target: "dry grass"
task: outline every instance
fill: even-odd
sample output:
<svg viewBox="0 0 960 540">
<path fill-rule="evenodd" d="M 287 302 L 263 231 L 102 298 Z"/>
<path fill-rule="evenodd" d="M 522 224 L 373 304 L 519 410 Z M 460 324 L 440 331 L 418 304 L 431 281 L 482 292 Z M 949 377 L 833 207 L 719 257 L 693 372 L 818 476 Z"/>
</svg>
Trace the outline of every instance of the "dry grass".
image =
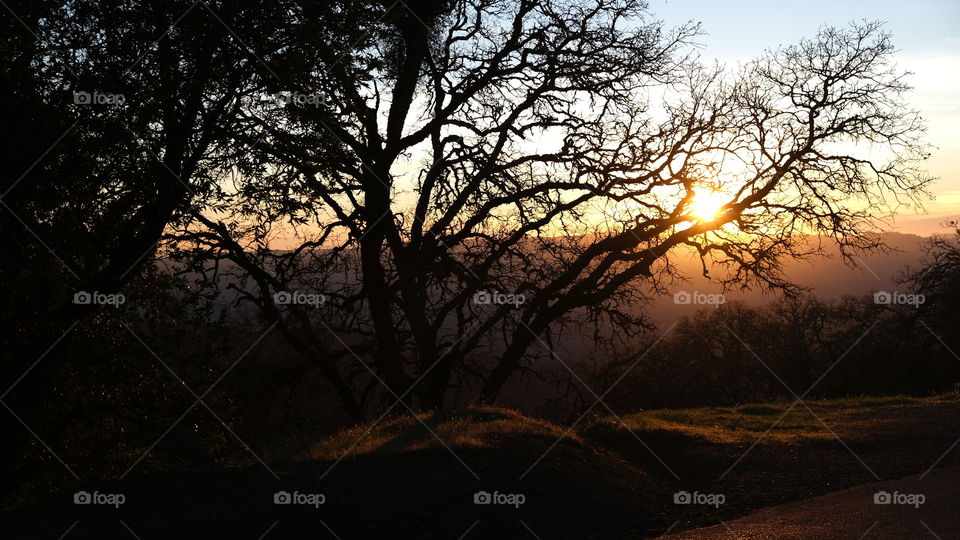
<svg viewBox="0 0 960 540">
<path fill-rule="evenodd" d="M 856 421 L 857 416 L 869 411 L 929 403 L 960 402 L 960 394 L 952 393 L 926 398 L 917 398 L 901 396 L 844 398 L 809 402 L 809 410 L 800 403 L 791 409 L 790 403 L 750 404 L 733 407 L 712 407 L 689 409 L 668 409 L 647 411 L 622 417 L 627 426 L 636 431 L 652 431 L 659 430 L 674 431 L 720 443 L 752 442 L 762 438 L 769 442 L 794 443 L 814 439 L 834 439 L 834 434 L 823 425 L 832 426 L 851 424 Z M 621 426 L 616 420 L 603 419 L 588 429 L 617 429 Z"/>
<path fill-rule="evenodd" d="M 714 407 L 654 410 L 623 416 L 626 426 L 635 431 L 670 431 L 719 443 L 751 443 L 762 438 L 765 443 L 799 443 L 806 440 L 834 438 L 833 430 L 855 427 L 866 419 L 875 425 L 878 416 L 876 411 L 934 403 L 960 403 L 960 394 L 952 393 L 928 398 L 917 398 L 901 396 L 846 398 L 808 402 L 813 414 L 800 404 L 790 410 L 790 403 L 749 404 L 732 407 Z M 375 425 L 360 425 L 323 439 L 297 457 L 306 460 L 336 460 L 347 456 L 374 455 L 413 451 L 442 447 L 437 437 L 450 447 L 496 448 L 512 441 L 517 442 L 537 438 L 552 442 L 563 436 L 567 429 L 555 424 L 525 416 L 515 410 L 484 407 L 469 409 L 457 415 L 420 414 L 421 423 L 410 416 L 394 416 Z M 619 430 L 624 428 L 615 419 L 605 418 L 566 434 L 566 439 L 578 445 L 586 445 L 581 435 L 588 436 L 603 430 Z M 831 429 L 824 427 L 821 418 Z"/>
<path fill-rule="evenodd" d="M 554 424 L 524 416 L 518 412 L 501 408 L 483 407 L 469 409 L 461 414 L 450 416 L 435 415 L 431 413 L 418 415 L 422 423 L 409 416 L 397 416 L 373 426 L 360 425 L 325 439 L 312 446 L 301 458 L 313 460 L 336 460 L 348 455 L 381 454 L 412 451 L 441 447 L 438 437 L 449 447 L 495 447 L 506 440 L 533 437 L 545 438 L 552 441 L 561 437 L 566 430 Z M 576 433 L 570 432 L 566 437 L 576 443 L 582 443 Z"/>
</svg>

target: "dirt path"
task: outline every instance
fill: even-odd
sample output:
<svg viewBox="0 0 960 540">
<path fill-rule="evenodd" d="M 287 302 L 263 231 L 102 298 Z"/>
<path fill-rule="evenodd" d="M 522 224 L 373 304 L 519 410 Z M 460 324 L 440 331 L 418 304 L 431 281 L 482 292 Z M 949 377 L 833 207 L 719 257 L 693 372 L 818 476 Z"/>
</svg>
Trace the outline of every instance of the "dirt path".
<svg viewBox="0 0 960 540">
<path fill-rule="evenodd" d="M 803 501 L 767 508 L 733 521 L 710 527 L 697 529 L 666 537 L 673 540 L 690 539 L 733 539 L 753 540 L 794 539 L 801 540 L 912 539 L 960 539 L 960 514 L 956 508 L 960 498 L 960 466 L 934 470 L 924 477 L 917 475 L 900 479 L 862 485 Z M 887 493 L 887 499 L 899 499 L 900 504 L 876 504 L 874 500 L 877 494 Z"/>
</svg>

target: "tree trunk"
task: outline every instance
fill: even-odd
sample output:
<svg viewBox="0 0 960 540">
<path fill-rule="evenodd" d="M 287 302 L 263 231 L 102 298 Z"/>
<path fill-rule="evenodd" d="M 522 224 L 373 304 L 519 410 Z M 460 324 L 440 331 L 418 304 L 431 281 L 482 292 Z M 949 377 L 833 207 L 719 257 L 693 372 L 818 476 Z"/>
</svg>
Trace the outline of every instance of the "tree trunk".
<svg viewBox="0 0 960 540">
<path fill-rule="evenodd" d="M 389 389 L 398 396 L 405 392 L 412 381 L 405 371 L 395 333 L 396 325 L 392 315 L 391 293 L 387 284 L 381 257 L 381 251 L 385 238 L 386 220 L 392 220 L 389 198 L 389 187 L 382 184 L 383 175 L 375 175 L 367 179 L 368 185 L 364 202 L 368 226 L 361 241 L 360 250 L 363 285 L 366 291 L 376 336 L 375 363 Z"/>
<path fill-rule="evenodd" d="M 527 349 L 543 329 L 544 325 L 535 320 L 531 325 L 516 332 L 514 338 L 502 355 L 498 363 L 490 373 L 487 378 L 476 401 L 480 404 L 489 404 L 493 403 L 512 374 L 519 369 L 521 360 Z"/>
</svg>

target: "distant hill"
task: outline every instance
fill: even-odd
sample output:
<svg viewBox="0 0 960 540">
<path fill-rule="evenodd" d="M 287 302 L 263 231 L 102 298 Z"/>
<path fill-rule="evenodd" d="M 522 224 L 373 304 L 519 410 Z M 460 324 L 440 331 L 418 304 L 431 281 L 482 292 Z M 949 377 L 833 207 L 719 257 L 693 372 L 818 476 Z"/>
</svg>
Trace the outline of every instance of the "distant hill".
<svg viewBox="0 0 960 540">
<path fill-rule="evenodd" d="M 805 260 L 790 260 L 785 263 L 784 272 L 794 283 L 812 288 L 813 293 L 823 299 L 839 299 L 846 295 L 858 296 L 882 290 L 891 291 L 902 287 L 895 280 L 908 267 L 917 267 L 921 262 L 923 254 L 922 247 L 927 238 L 912 234 L 885 233 L 884 238 L 887 244 L 896 251 L 885 253 L 878 253 L 860 258 L 852 267 L 843 262 L 837 248 L 827 244 L 825 256 L 809 258 Z M 683 274 L 689 277 L 689 281 L 675 286 L 672 292 L 681 291 L 711 294 L 721 292 L 721 287 L 703 276 L 700 262 L 692 252 L 675 255 L 675 262 Z M 651 313 L 660 324 L 669 324 L 679 317 L 691 314 L 698 310 L 708 306 L 692 304 L 675 304 L 673 294 L 655 300 Z M 762 305 L 773 300 L 775 296 L 757 291 L 738 292 L 734 291 L 723 295 L 727 301 L 742 301 L 750 305 Z"/>
</svg>

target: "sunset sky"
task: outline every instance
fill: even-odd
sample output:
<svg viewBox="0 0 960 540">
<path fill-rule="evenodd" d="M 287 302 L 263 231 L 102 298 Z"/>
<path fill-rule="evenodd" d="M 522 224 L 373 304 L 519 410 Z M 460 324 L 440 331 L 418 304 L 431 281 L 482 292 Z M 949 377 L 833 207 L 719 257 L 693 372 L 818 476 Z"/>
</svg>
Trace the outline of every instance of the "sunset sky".
<svg viewBox="0 0 960 540">
<path fill-rule="evenodd" d="M 927 204 L 928 215 L 903 215 L 897 219 L 896 231 L 926 235 L 943 230 L 939 225 L 944 219 L 960 217 L 960 73 L 960 3 L 953 0 L 872 1 L 798 0 L 779 2 L 752 0 L 732 0 L 711 5 L 706 3 L 674 0 L 650 0 L 650 7 L 655 16 L 673 25 L 690 20 L 701 21 L 706 34 L 697 40 L 704 46 L 701 52 L 704 58 L 714 58 L 731 63 L 752 58 L 764 49 L 794 43 L 805 37 L 812 37 L 823 24 L 842 25 L 863 18 L 886 21 L 898 51 L 897 56 L 899 66 L 914 73 L 910 81 L 915 89 L 910 99 L 928 122 L 930 141 L 937 147 L 930 161 L 929 171 L 941 179 L 932 190 L 938 199 Z"/>
</svg>

